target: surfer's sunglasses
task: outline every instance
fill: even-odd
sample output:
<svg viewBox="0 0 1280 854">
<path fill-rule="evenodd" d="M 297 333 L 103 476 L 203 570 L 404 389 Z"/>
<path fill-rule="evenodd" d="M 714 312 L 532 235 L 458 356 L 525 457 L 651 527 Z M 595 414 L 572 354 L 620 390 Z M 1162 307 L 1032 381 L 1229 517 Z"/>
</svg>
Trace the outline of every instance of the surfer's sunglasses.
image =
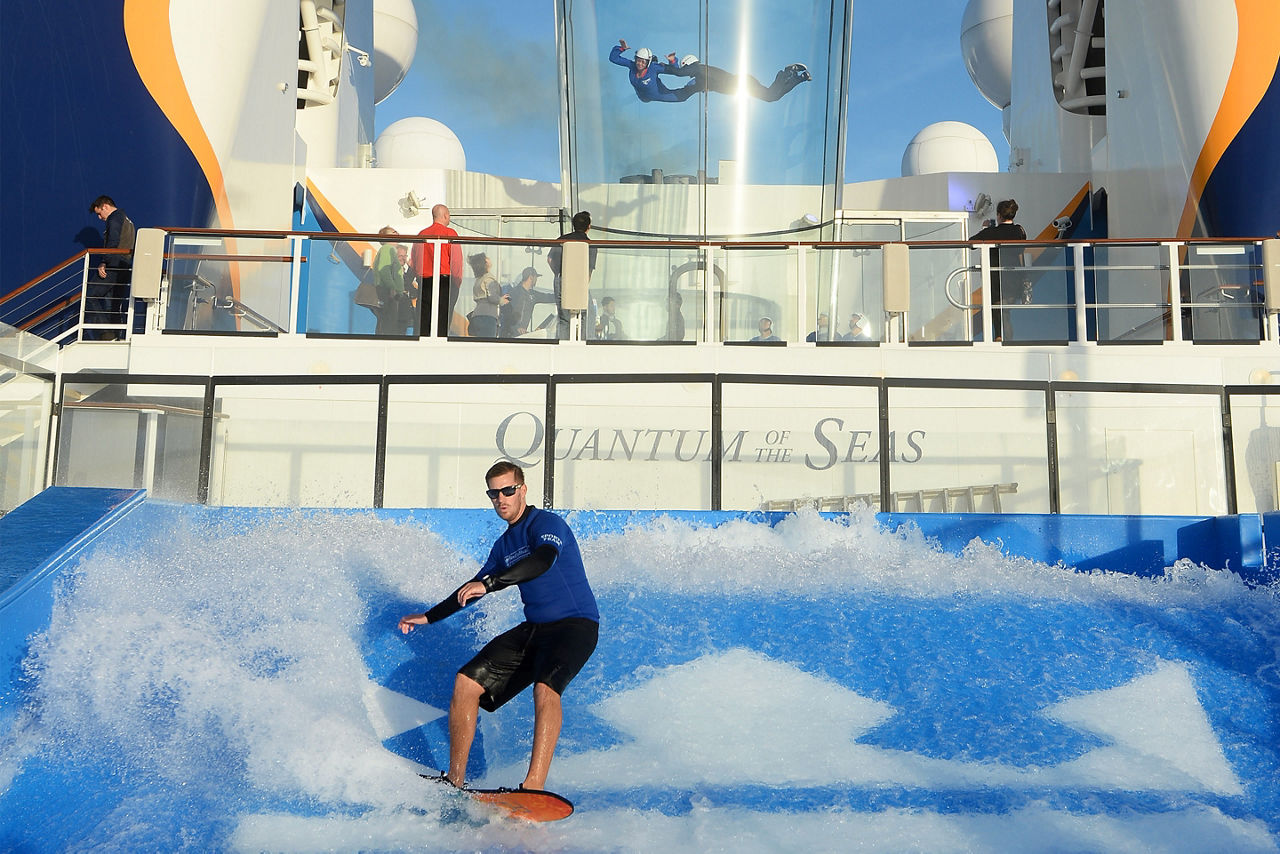
<svg viewBox="0 0 1280 854">
<path fill-rule="evenodd" d="M 509 497 L 513 495 L 524 484 L 516 484 L 498 488 L 487 489 L 486 494 L 490 500 L 496 500 L 500 494 Z"/>
</svg>

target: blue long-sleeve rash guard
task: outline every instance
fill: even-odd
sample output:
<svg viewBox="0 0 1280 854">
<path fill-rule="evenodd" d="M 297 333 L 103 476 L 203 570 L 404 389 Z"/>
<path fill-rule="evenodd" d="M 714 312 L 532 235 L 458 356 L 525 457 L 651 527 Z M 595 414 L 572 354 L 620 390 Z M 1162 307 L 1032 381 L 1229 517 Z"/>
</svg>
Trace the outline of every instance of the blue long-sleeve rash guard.
<svg viewBox="0 0 1280 854">
<path fill-rule="evenodd" d="M 610 52 L 609 59 L 611 63 L 629 68 L 628 78 L 638 97 L 643 102 L 657 101 L 676 102 L 684 100 L 680 93 L 667 88 L 657 77 L 662 73 L 670 73 L 671 67 L 665 63 L 654 60 L 650 61 L 643 77 L 637 76 L 635 61 L 622 56 L 623 51 L 620 45 L 615 45 Z"/>
<path fill-rule="evenodd" d="M 529 506 L 519 520 L 512 524 L 495 543 L 484 565 L 472 580 L 482 582 L 489 593 L 515 585 L 519 587 L 527 622 L 546 623 L 570 617 L 581 617 L 599 622 L 600 617 L 596 601 L 587 579 L 576 539 L 566 523 L 556 514 Z M 426 613 L 428 622 L 435 624 L 462 609 L 456 598 L 461 587 Z"/>
</svg>

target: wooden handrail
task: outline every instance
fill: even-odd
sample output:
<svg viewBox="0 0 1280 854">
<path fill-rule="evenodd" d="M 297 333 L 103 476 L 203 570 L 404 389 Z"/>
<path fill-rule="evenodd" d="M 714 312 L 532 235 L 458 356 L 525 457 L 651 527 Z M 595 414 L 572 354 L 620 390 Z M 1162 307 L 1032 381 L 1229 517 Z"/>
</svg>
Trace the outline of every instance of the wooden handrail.
<svg viewBox="0 0 1280 854">
<path fill-rule="evenodd" d="M 1 305 L 62 269 L 79 261 L 90 255 L 116 255 L 131 254 L 132 250 L 117 248 L 89 248 L 81 251 L 37 276 L 10 292 L 0 296 L 0 305 Z"/>
</svg>

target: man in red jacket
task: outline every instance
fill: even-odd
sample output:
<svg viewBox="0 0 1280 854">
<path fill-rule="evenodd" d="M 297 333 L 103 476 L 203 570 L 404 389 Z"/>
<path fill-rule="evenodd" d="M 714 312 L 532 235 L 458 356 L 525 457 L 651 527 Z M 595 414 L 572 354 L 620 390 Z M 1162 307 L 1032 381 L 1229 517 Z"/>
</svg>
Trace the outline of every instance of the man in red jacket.
<svg viewBox="0 0 1280 854">
<path fill-rule="evenodd" d="M 437 334 L 442 337 L 448 336 L 464 270 L 461 246 L 444 243 L 439 263 L 439 304 Z M 413 265 L 417 272 L 422 285 L 419 304 L 420 310 L 419 337 L 427 334 L 432 295 L 436 290 L 437 280 L 433 278 L 434 258 L 434 244 L 426 242 L 415 244 L 413 254 Z M 418 234 L 423 237 L 438 237 L 459 236 L 450 226 L 450 211 L 443 203 L 432 207 L 433 223 Z"/>
</svg>

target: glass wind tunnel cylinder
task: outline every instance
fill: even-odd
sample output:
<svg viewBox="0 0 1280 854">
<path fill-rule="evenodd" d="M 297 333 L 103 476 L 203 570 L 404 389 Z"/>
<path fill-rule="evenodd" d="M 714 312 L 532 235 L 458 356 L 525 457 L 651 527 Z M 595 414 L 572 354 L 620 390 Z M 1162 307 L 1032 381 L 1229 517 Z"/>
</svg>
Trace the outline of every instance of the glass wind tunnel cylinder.
<svg viewBox="0 0 1280 854">
<path fill-rule="evenodd" d="M 695 4 L 665 0 L 639 5 L 558 0 L 557 13 L 563 82 L 562 163 L 566 208 L 590 211 L 604 238 L 679 239 L 778 237 L 817 239 L 840 203 L 852 0 L 746 0 L 702 0 Z"/>
</svg>

